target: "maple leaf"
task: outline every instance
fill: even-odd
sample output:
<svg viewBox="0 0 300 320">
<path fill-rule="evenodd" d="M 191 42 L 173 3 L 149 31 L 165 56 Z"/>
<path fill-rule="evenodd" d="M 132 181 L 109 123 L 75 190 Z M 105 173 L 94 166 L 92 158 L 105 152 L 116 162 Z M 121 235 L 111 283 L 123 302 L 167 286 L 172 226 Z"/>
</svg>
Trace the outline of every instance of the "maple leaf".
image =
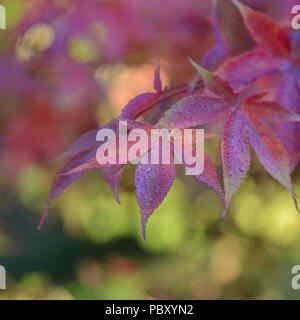
<svg viewBox="0 0 300 320">
<path fill-rule="evenodd" d="M 282 144 L 269 125 L 262 121 L 266 120 L 269 122 L 296 121 L 300 121 L 300 116 L 286 109 L 276 102 L 262 100 L 265 94 L 256 94 L 246 99 L 242 100 L 239 94 L 232 89 L 228 82 L 201 67 L 192 61 L 193 64 L 201 76 L 205 84 L 207 92 L 213 94 L 213 98 L 208 99 L 206 91 L 203 95 L 192 96 L 187 97 L 173 105 L 159 122 L 169 127 L 177 126 L 182 121 L 185 127 L 197 126 L 214 120 L 223 114 L 226 118 L 223 130 L 222 143 L 222 151 L 223 173 L 226 205 L 223 215 L 224 217 L 232 197 L 236 192 L 246 178 L 250 164 L 250 159 L 249 142 L 255 151 L 261 163 L 270 174 L 274 178 L 287 188 L 295 201 L 296 197 L 291 182 L 288 167 L 288 156 Z M 182 116 L 187 108 L 188 112 L 188 118 Z M 218 100 L 213 101 L 215 96 L 224 101 L 223 104 Z"/>
<path fill-rule="evenodd" d="M 245 24 L 247 28 L 251 34 L 256 43 L 260 45 L 275 55 L 289 58 L 291 54 L 290 49 L 290 42 L 289 37 L 286 31 L 280 26 L 271 18 L 264 14 L 260 12 L 252 10 L 251 8 L 236 0 L 231 1 L 236 5 L 242 16 Z"/>
<path fill-rule="evenodd" d="M 262 77 L 276 73 L 287 69 L 289 65 L 291 54 L 291 50 L 289 36 L 287 32 L 271 18 L 261 12 L 255 11 L 240 2 L 236 0 L 232 0 L 240 12 L 243 18 L 246 27 L 252 36 L 257 45 L 253 50 L 227 60 L 224 64 L 220 66 L 216 73 L 228 82 L 236 91 L 241 90 L 248 86 L 258 79 Z"/>
<path fill-rule="evenodd" d="M 235 91 L 241 91 L 248 87 L 252 84 L 257 80 L 263 77 L 275 74 L 287 68 L 289 60 L 283 57 L 274 56 L 272 53 L 270 53 L 263 48 L 259 46 L 250 51 L 235 57 L 228 59 L 216 70 L 215 74 L 226 80 Z"/>
<path fill-rule="evenodd" d="M 142 236 L 145 241 L 145 229 L 147 221 L 155 209 L 161 204 L 174 182 L 176 174 L 175 163 L 171 153 L 169 164 L 165 164 L 161 163 L 157 164 L 143 164 L 140 162 L 137 167 L 135 178 L 136 194 L 138 203 L 140 207 Z M 202 173 L 193 176 L 199 181 L 205 184 L 216 192 L 220 198 L 225 208 L 226 204 L 224 197 L 224 193 L 220 185 L 215 168 L 211 159 L 204 153 L 204 168 Z M 174 151 L 174 156 L 184 160 L 181 164 L 184 169 L 193 167 L 186 163 L 182 154 L 184 146 L 180 149 L 171 142 L 169 147 Z M 151 158 L 151 152 L 144 156 Z"/>
<path fill-rule="evenodd" d="M 136 195 L 137 201 L 140 207 L 142 237 L 145 242 L 145 232 L 146 224 L 149 218 L 155 209 L 160 205 L 175 181 L 176 171 L 174 162 L 170 164 L 143 164 L 140 162 L 137 167 L 135 175 L 135 179 Z M 147 155 L 144 157 L 148 157 L 148 153 Z M 151 151 L 150 154 L 151 157 Z"/>
<path fill-rule="evenodd" d="M 240 2 L 236 0 L 232 0 L 242 15 L 246 27 L 252 36 L 257 45 L 257 47 L 250 51 L 235 57 L 228 59 L 225 63 L 220 66 L 216 73 L 230 84 L 235 91 L 240 91 L 250 85 L 259 78 L 279 72 L 287 69 L 290 63 L 291 51 L 289 36 L 285 29 L 284 29 L 269 17 L 261 12 L 255 11 Z"/>
<path fill-rule="evenodd" d="M 192 127 L 203 124 L 216 119 L 221 116 L 225 112 L 228 105 L 228 101 L 224 101 L 224 99 L 199 94 L 189 95 L 190 96 L 185 97 L 174 104 L 172 106 L 159 121 L 159 125 L 162 127 L 166 127 L 171 129 L 176 128 L 182 129 Z"/>
<path fill-rule="evenodd" d="M 218 75 L 229 82 L 229 83 L 236 91 L 244 89 L 258 79 L 262 77 L 276 73 L 282 73 L 278 82 L 276 96 L 276 101 L 289 110 L 300 115 L 300 103 L 299 82 L 300 78 L 299 59 L 297 52 L 299 45 L 299 37 L 291 35 L 270 17 L 260 12 L 253 10 L 247 6 L 236 0 L 232 0 L 237 7 L 243 18 L 246 27 L 258 46 L 251 51 L 230 59 L 220 66 L 216 73 Z M 297 138 L 300 134 L 300 127 L 298 123 L 278 123 L 276 126 L 276 133 L 288 153 L 290 173 L 294 170 L 299 161 L 300 140 Z"/>
</svg>

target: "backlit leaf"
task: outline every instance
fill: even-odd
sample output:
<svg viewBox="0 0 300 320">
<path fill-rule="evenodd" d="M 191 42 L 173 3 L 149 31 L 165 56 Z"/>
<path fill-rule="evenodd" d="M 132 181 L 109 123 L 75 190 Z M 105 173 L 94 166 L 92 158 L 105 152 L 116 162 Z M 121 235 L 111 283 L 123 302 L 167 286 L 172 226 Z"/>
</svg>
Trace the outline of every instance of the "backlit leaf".
<svg viewBox="0 0 300 320">
<path fill-rule="evenodd" d="M 145 232 L 146 224 L 149 218 L 155 209 L 160 205 L 172 186 L 174 182 L 176 174 L 176 171 L 174 163 L 168 164 L 143 164 L 140 162 L 137 167 L 135 175 L 135 182 L 137 202 L 138 202 L 140 208 L 141 220 L 141 227 L 142 237 L 145 242 Z"/>
<path fill-rule="evenodd" d="M 236 0 L 232 0 L 239 10 L 244 20 L 246 26 L 256 43 L 262 46 L 271 52 L 275 55 L 287 57 L 291 56 L 290 55 L 290 44 L 289 37 L 286 31 L 270 17 L 260 12 L 254 10 L 240 2 Z"/>
</svg>

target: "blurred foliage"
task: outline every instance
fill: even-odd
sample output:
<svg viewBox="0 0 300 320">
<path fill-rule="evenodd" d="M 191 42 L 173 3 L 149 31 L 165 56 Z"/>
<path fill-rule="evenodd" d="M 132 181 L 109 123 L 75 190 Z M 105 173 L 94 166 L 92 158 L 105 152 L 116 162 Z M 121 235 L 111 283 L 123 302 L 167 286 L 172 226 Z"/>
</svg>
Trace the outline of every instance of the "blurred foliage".
<svg viewBox="0 0 300 320">
<path fill-rule="evenodd" d="M 225 299 L 298 299 L 298 293 L 291 288 L 291 266 L 299 263 L 300 221 L 287 192 L 266 175 L 254 170 L 234 199 L 232 207 L 223 224 L 220 218 L 221 204 L 213 192 L 196 187 L 191 180 L 189 185 L 178 180 L 163 204 L 150 219 L 146 244 L 140 240 L 138 208 L 127 179 L 123 179 L 121 191 L 121 205 L 116 204 L 101 176 L 96 170 L 81 179 L 58 200 L 44 228 L 40 231 L 35 230 L 47 191 L 44 187 L 50 175 L 40 167 L 25 169 L 18 182 L 18 195 L 5 201 L 2 196 L 0 217 L 0 245 L 1 261 L 8 271 L 8 290 L 0 292 L 1 298 L 16 299 Z"/>
<path fill-rule="evenodd" d="M 42 230 L 36 231 L 56 164 L 44 163 L 64 148 L 57 142 L 58 147 L 38 158 L 34 157 L 19 167 L 16 175 L 16 167 L 8 160 L 9 174 L 0 176 L 0 264 L 5 265 L 8 275 L 6 291 L 0 291 L 0 299 L 239 299 L 299 299 L 299 293 L 291 288 L 291 267 L 300 263 L 300 221 L 289 195 L 280 185 L 263 173 L 257 161 L 252 164 L 252 171 L 245 183 L 234 199 L 225 221 L 221 222 L 222 205 L 214 193 L 181 172 L 174 186 L 161 206 L 149 220 L 146 244 L 141 241 L 139 230 L 139 215 L 134 193 L 133 180 L 134 167 L 127 167 L 122 181 L 120 193 L 121 205 L 116 204 L 99 171 L 95 170 L 84 176 L 61 196 L 54 204 Z M 126 55 L 111 63 L 105 60 L 94 43 L 77 35 L 71 38 L 68 49 L 72 58 L 80 65 L 92 64 L 90 75 L 100 83 L 105 93 L 96 97 L 97 108 L 92 113 L 100 122 L 117 115 L 126 102 L 135 95 L 151 88 L 154 61 L 159 53 L 162 57 L 162 75 L 164 83 L 177 82 L 191 74 L 193 68 L 184 69 L 187 55 L 200 55 L 206 50 L 198 51 L 200 44 L 206 49 L 210 40 L 203 37 L 201 42 L 194 38 L 202 32 L 196 22 L 189 23 L 180 29 L 184 21 L 172 21 L 171 26 L 163 25 L 164 16 L 171 17 L 174 11 L 166 5 L 158 16 L 150 5 L 149 12 L 142 15 L 143 20 L 149 21 L 150 31 L 153 20 L 157 22 L 154 48 L 151 37 L 144 41 L 136 37 L 128 46 Z M 19 60 L 27 60 L 37 53 L 41 53 L 50 47 L 54 36 L 50 25 L 40 24 L 28 30 L 16 43 L 16 55 Z M 68 117 L 58 116 L 64 125 L 68 120 L 73 126 L 59 130 L 67 134 L 66 141 L 70 142 L 79 132 L 73 130 L 79 123 L 93 125 L 83 116 L 72 111 Z M 8 24 L 13 25 L 20 21 L 25 5 L 23 0 L 0 1 L 7 7 Z M 72 93 L 54 99 L 59 105 L 51 104 L 51 108 L 66 107 L 67 102 L 76 101 L 81 82 Z M 94 25 L 92 32 L 105 41 L 108 35 L 102 25 Z M 214 142 L 210 142 L 206 147 L 216 163 L 220 162 Z M 275 7 L 266 1 L 256 1 L 257 6 L 275 14 Z M 204 20 L 208 1 L 203 2 L 203 12 L 199 12 L 203 29 L 207 30 Z M 300 170 L 294 174 L 295 189 L 300 194 Z M 185 16 L 190 16 L 195 1 L 186 1 L 192 8 Z M 6 95 L 3 103 L 10 105 L 11 98 Z M 13 159 L 21 162 L 19 154 L 13 154 Z M 142 10 L 136 1 L 129 1 L 137 6 L 136 11 Z M 64 82 L 67 87 L 73 81 L 72 77 Z M 51 68 L 42 71 L 51 75 Z M 14 116 L 16 111 L 12 107 L 9 111 Z M 30 136 L 33 141 L 39 130 Z M 37 151 L 37 144 L 32 144 L 33 151 Z M 38 63 L 33 69 L 41 71 Z M 59 80 L 50 76 L 49 82 Z M 47 66 L 47 60 L 42 60 L 42 65 Z M 33 126 L 30 121 L 25 130 Z M 178 8 L 183 1 L 176 1 Z M 93 64 L 100 57 L 101 63 Z M 89 107 L 83 103 L 86 113 Z M 185 36 L 190 33 L 192 41 Z M 133 12 L 133 16 L 141 13 Z"/>
</svg>

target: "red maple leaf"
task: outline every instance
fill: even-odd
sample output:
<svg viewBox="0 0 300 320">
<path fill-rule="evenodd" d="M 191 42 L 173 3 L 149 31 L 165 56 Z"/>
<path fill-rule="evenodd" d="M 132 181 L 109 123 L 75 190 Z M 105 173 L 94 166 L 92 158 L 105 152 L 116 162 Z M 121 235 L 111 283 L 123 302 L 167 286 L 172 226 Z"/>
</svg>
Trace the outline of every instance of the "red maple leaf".
<svg viewBox="0 0 300 320">
<path fill-rule="evenodd" d="M 223 132 L 221 149 L 222 148 L 223 173 L 226 205 L 223 216 L 226 212 L 231 199 L 246 178 L 250 165 L 250 157 L 249 142 L 255 151 L 261 163 L 271 176 L 285 186 L 291 194 L 297 206 L 295 193 L 291 184 L 288 156 L 281 142 L 276 136 L 271 127 L 265 121 L 271 122 L 300 121 L 300 117 L 283 107 L 278 102 L 261 100 L 265 94 L 256 94 L 242 100 L 238 92 L 235 92 L 228 82 L 201 67 L 192 61 L 193 64 L 200 74 L 206 86 L 206 90 L 203 94 L 197 95 L 191 95 L 174 104 L 160 121 L 160 125 L 171 128 L 176 127 L 193 127 L 205 124 L 214 120 L 222 115 L 226 116 Z"/>
<path fill-rule="evenodd" d="M 280 72 L 281 76 L 277 86 L 276 101 L 289 110 L 300 115 L 300 93 L 299 89 L 300 77 L 300 55 L 297 53 L 299 45 L 299 32 L 289 35 L 287 31 L 278 24 L 270 17 L 260 12 L 253 10 L 240 2 L 236 0 L 232 0 L 240 11 L 247 28 L 257 45 L 253 50 L 228 60 L 217 70 L 216 74 L 228 81 L 235 90 L 241 90 L 248 86 L 258 79 L 265 76 Z M 291 173 L 299 162 L 300 138 L 300 123 L 280 123 L 276 125 L 276 132 L 288 153 Z"/>
</svg>

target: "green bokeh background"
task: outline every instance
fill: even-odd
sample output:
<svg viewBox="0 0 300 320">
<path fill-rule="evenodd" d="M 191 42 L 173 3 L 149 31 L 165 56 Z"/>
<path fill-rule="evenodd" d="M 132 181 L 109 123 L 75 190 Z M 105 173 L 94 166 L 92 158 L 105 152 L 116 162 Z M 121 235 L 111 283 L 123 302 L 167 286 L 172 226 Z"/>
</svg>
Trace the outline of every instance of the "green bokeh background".
<svg viewBox="0 0 300 320">
<path fill-rule="evenodd" d="M 148 223 L 146 243 L 142 243 L 139 232 L 139 218 L 138 207 L 130 184 L 133 168 L 127 170 L 121 185 L 121 205 L 116 204 L 100 173 L 95 170 L 84 176 L 55 202 L 45 225 L 41 231 L 35 230 L 43 208 L 51 176 L 42 166 L 35 166 L 24 169 L 18 182 L 18 193 L 13 197 L 8 195 L 6 189 L 1 193 L 0 210 L 0 249 L 2 260 L 8 272 L 7 290 L 0 293 L 1 298 L 16 299 L 213 299 L 299 299 L 299 292 L 291 288 L 291 267 L 299 262 L 300 220 L 289 194 L 279 185 L 261 171 L 258 164 L 234 199 L 225 221 L 221 222 L 222 205 L 213 192 L 195 183 L 192 177 L 184 177 L 180 169 L 175 184 L 162 205 L 154 214 Z"/>
</svg>

